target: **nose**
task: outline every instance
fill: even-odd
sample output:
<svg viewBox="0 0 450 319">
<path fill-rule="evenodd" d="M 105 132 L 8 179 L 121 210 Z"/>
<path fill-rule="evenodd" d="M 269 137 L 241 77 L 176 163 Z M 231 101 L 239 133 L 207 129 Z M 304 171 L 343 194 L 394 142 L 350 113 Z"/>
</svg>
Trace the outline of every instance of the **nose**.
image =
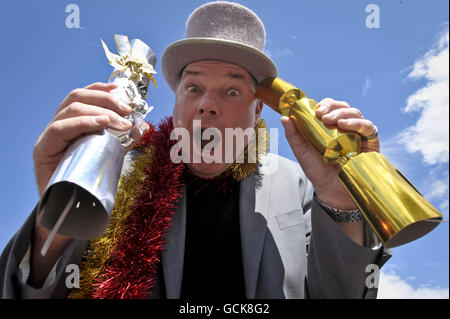
<svg viewBox="0 0 450 319">
<path fill-rule="evenodd" d="M 198 105 L 197 110 L 198 115 L 207 116 L 217 116 L 220 114 L 220 110 L 217 98 L 213 93 L 207 92 L 209 93 L 204 94 Z"/>
</svg>

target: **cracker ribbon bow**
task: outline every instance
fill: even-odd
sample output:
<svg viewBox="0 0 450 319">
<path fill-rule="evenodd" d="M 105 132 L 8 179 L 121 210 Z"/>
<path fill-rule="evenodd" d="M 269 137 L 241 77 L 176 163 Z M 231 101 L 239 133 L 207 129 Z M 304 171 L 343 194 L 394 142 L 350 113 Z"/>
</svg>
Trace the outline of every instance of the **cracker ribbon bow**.
<svg viewBox="0 0 450 319">
<path fill-rule="evenodd" d="M 130 43 L 127 36 L 115 34 L 114 35 L 119 54 L 119 55 L 110 52 L 107 46 L 103 40 L 101 40 L 103 48 L 105 52 L 107 58 L 110 64 L 115 68 L 116 72 L 124 72 L 127 77 L 131 80 L 136 83 L 142 80 L 143 75 L 147 76 L 153 83 L 157 88 L 157 84 L 152 74 L 157 74 L 153 66 L 144 58 L 138 57 L 133 55 Z M 112 77 L 117 74 L 114 73 L 110 76 Z"/>
</svg>

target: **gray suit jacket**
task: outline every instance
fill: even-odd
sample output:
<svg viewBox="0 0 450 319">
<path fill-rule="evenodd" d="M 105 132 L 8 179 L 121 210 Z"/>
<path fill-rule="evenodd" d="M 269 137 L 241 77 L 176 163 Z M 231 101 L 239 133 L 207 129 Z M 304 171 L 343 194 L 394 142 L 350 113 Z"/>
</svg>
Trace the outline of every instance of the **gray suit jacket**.
<svg viewBox="0 0 450 319">
<path fill-rule="evenodd" d="M 377 288 L 367 288 L 365 283 L 367 278 L 366 267 L 370 264 L 376 264 L 380 267 L 391 257 L 391 252 L 381 247 L 370 230 L 366 226 L 366 248 L 354 243 L 313 199 L 313 188 L 298 164 L 282 157 L 269 154 L 256 172 L 241 182 L 239 208 L 241 241 L 246 295 L 248 299 L 259 298 L 376 298 Z M 43 288 L 37 290 L 23 282 L 21 271 L 18 267 L 29 245 L 35 216 L 35 210 L 7 245 L 0 258 L 0 298 L 64 298 L 69 291 L 65 286 L 66 268 L 68 264 L 79 264 L 88 242 L 73 240 L 57 264 L 55 280 Z M 167 242 L 161 254 L 161 266 L 157 276 L 157 282 L 152 292 L 152 298 L 180 298 L 183 272 L 186 220 L 186 198 L 182 197 L 177 206 L 176 213 L 166 236 Z M 276 164 L 277 168 L 273 173 L 266 169 Z"/>
</svg>

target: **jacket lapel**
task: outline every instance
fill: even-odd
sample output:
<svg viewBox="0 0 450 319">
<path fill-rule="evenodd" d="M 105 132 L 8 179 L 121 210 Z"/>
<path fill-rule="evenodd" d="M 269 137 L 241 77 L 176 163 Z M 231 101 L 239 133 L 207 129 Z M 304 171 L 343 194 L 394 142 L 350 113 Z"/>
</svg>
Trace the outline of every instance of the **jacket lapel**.
<svg viewBox="0 0 450 319">
<path fill-rule="evenodd" d="M 256 172 L 242 181 L 240 187 L 240 197 L 239 201 L 240 217 L 240 228 L 244 275 L 246 294 L 247 299 L 255 299 L 260 264 L 265 236 L 267 231 L 267 214 L 268 210 L 269 196 L 266 184 L 262 182 L 257 189 L 255 180 L 258 175 L 261 179 L 264 175 L 259 175 Z"/>
<path fill-rule="evenodd" d="M 172 223 L 166 235 L 166 243 L 161 253 L 161 257 L 166 295 L 167 299 L 180 299 L 181 294 L 184 259 L 186 226 L 186 190 L 184 187 L 182 194 L 183 194 L 179 202 L 172 219 Z"/>
<path fill-rule="evenodd" d="M 240 213 L 240 229 L 243 263 L 244 276 L 246 293 L 247 298 L 251 299 L 255 298 L 259 269 L 265 236 L 267 231 L 267 225 L 269 197 L 267 186 L 267 182 L 262 182 L 259 187 L 255 187 L 256 183 L 255 179 L 258 173 L 254 173 L 242 181 L 240 187 L 239 207 Z M 186 191 L 184 188 L 183 195 L 175 211 L 171 226 L 166 234 L 166 243 L 161 253 L 161 261 L 163 272 L 166 295 L 168 299 L 176 299 L 180 298 L 181 294 L 184 259 L 186 227 Z"/>
</svg>

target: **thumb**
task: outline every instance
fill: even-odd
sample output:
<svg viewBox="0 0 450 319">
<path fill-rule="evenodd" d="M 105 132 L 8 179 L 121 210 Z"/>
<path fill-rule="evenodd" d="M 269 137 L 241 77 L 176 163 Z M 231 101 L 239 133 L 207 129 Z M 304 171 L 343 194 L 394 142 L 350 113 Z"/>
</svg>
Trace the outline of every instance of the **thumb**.
<svg viewBox="0 0 450 319">
<path fill-rule="evenodd" d="M 142 138 L 147 132 L 150 128 L 149 124 L 147 122 L 143 121 L 140 124 L 136 125 L 135 124 L 131 130 L 131 138 L 133 138 L 134 142 L 125 149 L 125 153 L 126 153 L 133 148 L 134 148 L 134 146 L 140 142 Z"/>
<path fill-rule="evenodd" d="M 144 130 L 143 128 L 142 136 L 144 135 L 149 131 L 150 127 L 148 123 L 144 121 L 143 124 Z"/>
<path fill-rule="evenodd" d="M 292 149 L 293 149 L 294 153 L 298 152 L 302 149 L 307 148 L 309 144 L 305 140 L 302 135 L 297 129 L 295 125 L 293 120 L 291 118 L 284 116 L 283 115 L 280 119 L 284 127 L 285 131 L 285 135 Z"/>
<path fill-rule="evenodd" d="M 280 119 L 284 127 L 285 131 L 285 135 L 289 142 L 304 142 L 304 140 L 300 133 L 297 129 L 292 119 L 286 116 L 282 116 Z"/>
<path fill-rule="evenodd" d="M 294 124 L 290 118 L 286 116 L 282 116 L 280 119 L 284 127 L 286 137 L 287 137 L 291 136 L 297 132 L 297 131 Z"/>
</svg>

